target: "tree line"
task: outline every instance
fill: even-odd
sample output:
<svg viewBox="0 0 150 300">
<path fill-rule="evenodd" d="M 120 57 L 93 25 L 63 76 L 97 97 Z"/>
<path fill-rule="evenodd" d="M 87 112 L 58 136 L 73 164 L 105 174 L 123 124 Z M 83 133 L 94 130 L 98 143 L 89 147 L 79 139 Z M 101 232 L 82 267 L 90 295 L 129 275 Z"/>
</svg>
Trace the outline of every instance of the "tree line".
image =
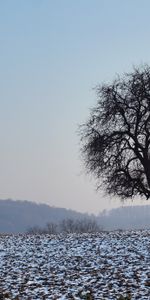
<svg viewBox="0 0 150 300">
<path fill-rule="evenodd" d="M 60 223 L 48 222 L 45 226 L 44 228 L 38 226 L 34 226 L 27 229 L 27 234 L 57 234 L 62 233 L 66 234 L 77 233 L 81 234 L 84 233 L 94 233 L 102 231 L 102 228 L 98 223 L 95 218 L 91 218 L 75 219 L 68 218 L 63 220 Z"/>
</svg>

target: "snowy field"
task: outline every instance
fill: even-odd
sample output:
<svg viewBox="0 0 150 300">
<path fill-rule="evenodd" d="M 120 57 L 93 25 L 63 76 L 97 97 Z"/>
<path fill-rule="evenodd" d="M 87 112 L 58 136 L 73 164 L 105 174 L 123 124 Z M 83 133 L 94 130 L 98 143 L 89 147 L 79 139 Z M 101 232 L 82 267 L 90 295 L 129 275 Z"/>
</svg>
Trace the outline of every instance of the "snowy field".
<svg viewBox="0 0 150 300">
<path fill-rule="evenodd" d="M 118 231 L 106 233 L 81 235 L 53 236 L 48 235 L 34 236 L 27 236 L 23 235 L 15 236 L 0 236 L 0 299 L 18 299 L 22 300 L 26 299 L 30 300 L 35 299 L 53 299 L 57 300 L 74 299 L 85 299 L 90 300 L 94 299 L 109 300 L 121 299 L 119 295 L 130 295 L 132 299 L 137 299 L 146 300 L 150 299 L 150 231 L 131 231 L 121 232 Z"/>
</svg>

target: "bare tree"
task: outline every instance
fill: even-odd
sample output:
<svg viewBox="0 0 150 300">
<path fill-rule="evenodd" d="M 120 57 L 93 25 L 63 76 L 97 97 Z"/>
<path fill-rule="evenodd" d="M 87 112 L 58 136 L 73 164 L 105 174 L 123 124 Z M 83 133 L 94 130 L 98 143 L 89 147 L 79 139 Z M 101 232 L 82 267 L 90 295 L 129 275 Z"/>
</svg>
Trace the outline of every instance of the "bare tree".
<svg viewBox="0 0 150 300">
<path fill-rule="evenodd" d="M 85 218 L 77 219 L 66 218 L 68 219 L 63 219 L 59 224 L 51 222 L 47 223 L 45 227 L 41 228 L 38 226 L 34 226 L 27 229 L 26 233 L 29 234 L 39 235 L 40 234 L 50 234 L 55 235 L 59 233 L 66 233 L 64 234 L 76 233 L 80 234 L 81 233 L 95 233 L 101 231 L 102 231 L 102 227 L 100 227 L 98 223 L 94 217 L 89 217 Z"/>
<path fill-rule="evenodd" d="M 81 233 L 95 233 L 100 231 L 101 230 L 97 222 L 96 223 L 96 219 L 92 218 L 85 218 L 78 220 L 76 223 L 76 232 Z"/>
<path fill-rule="evenodd" d="M 56 234 L 57 233 L 57 229 L 58 225 L 57 224 L 52 222 L 48 222 L 46 225 L 45 232 L 49 234 Z"/>
<path fill-rule="evenodd" d="M 122 198 L 132 197 L 138 194 L 148 199 L 150 196 L 150 67 L 146 65 L 135 69 L 132 73 L 126 74 L 121 78 L 119 77 L 110 84 L 102 84 L 96 88 L 98 100 L 97 105 L 91 110 L 91 114 L 89 120 L 81 126 L 81 130 L 82 152 L 87 170 L 95 175 L 97 179 L 97 188 L 105 187 L 107 193 L 120 196 Z"/>
<path fill-rule="evenodd" d="M 37 225 L 34 226 L 29 228 L 28 228 L 26 232 L 28 234 L 38 235 L 46 233 L 45 232 L 45 230 L 41 228 Z"/>
<path fill-rule="evenodd" d="M 60 231 L 66 233 L 74 233 L 75 231 L 75 220 L 70 218 L 69 218 L 62 220 L 62 222 L 60 224 Z"/>
<path fill-rule="evenodd" d="M 60 232 L 69 233 L 95 233 L 100 231 L 101 229 L 97 222 L 95 218 L 90 218 L 91 217 L 87 218 L 83 218 L 75 220 L 73 219 L 64 219 L 60 224 Z"/>
</svg>

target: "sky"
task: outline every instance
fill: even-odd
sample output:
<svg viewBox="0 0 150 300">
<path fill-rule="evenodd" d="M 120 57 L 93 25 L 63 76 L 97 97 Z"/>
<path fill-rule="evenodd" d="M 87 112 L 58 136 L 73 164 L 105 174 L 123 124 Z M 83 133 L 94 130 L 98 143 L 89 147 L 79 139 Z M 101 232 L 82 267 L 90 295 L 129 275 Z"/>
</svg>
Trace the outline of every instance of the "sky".
<svg viewBox="0 0 150 300">
<path fill-rule="evenodd" d="M 5 199 L 9 198 L 46 203 L 53 206 L 69 208 L 79 211 L 97 213 L 103 210 L 112 208 L 122 204 L 118 199 L 105 197 L 102 191 L 96 192 L 95 181 L 91 177 L 87 176 L 81 159 L 78 126 L 88 119 L 90 108 L 96 105 L 96 97 L 94 88 L 98 83 L 109 82 L 114 79 L 116 75 L 131 71 L 133 66 L 145 63 L 150 63 L 150 21 L 149 17 L 150 5 L 150 0 L 75 0 L 0 0 L 0 7 L 0 198 Z M 146 203 L 142 200 L 135 200 L 131 205 Z"/>
</svg>

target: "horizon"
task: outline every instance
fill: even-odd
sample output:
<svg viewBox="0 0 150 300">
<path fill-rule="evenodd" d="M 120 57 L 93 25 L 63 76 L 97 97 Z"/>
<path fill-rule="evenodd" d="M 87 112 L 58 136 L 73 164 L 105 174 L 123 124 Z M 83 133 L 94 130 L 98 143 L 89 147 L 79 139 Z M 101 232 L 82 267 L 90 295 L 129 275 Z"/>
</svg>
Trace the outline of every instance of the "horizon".
<svg viewBox="0 0 150 300">
<path fill-rule="evenodd" d="M 13 202 L 28 203 L 38 205 L 45 205 L 51 208 L 60 209 L 64 209 L 83 214 L 88 214 L 89 216 L 91 215 L 98 216 L 102 213 L 109 213 L 113 210 L 128 208 L 132 208 L 143 207 L 150 206 L 150 203 L 142 204 L 138 203 L 130 204 L 125 203 L 119 206 L 110 207 L 102 210 L 98 212 L 94 212 L 82 211 L 70 208 L 63 207 L 52 205 L 49 203 L 44 202 L 40 202 L 24 199 L 16 199 L 9 198 L 5 199 L 0 199 L 0 203 L 2 200 L 3 202 L 8 201 Z"/>
</svg>

